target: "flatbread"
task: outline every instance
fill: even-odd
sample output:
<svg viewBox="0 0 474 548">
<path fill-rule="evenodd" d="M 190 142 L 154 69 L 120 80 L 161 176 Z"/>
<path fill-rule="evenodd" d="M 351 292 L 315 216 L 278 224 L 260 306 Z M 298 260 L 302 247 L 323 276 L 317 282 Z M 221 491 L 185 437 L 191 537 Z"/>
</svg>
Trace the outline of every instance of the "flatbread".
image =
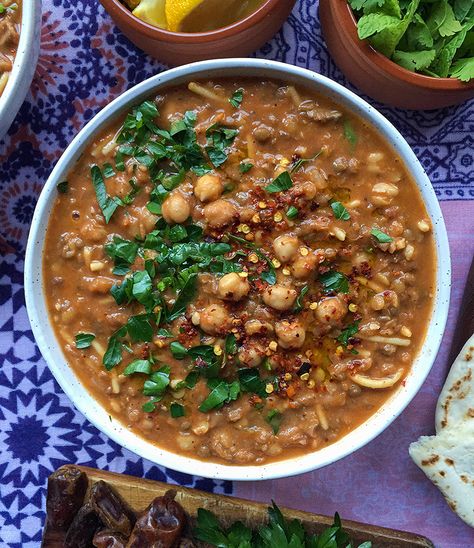
<svg viewBox="0 0 474 548">
<path fill-rule="evenodd" d="M 443 428 L 440 433 L 435 436 L 423 436 L 417 441 L 412 443 L 409 448 L 409 453 L 411 457 L 427 476 L 442 492 L 452 510 L 470 526 L 474 528 L 474 421 L 468 421 L 450 428 Z"/>
<path fill-rule="evenodd" d="M 450 428 L 468 421 L 474 422 L 474 334 L 464 346 L 461 352 L 454 362 L 452 366 L 438 400 L 436 411 L 436 431 L 437 433 L 446 428 Z"/>
</svg>

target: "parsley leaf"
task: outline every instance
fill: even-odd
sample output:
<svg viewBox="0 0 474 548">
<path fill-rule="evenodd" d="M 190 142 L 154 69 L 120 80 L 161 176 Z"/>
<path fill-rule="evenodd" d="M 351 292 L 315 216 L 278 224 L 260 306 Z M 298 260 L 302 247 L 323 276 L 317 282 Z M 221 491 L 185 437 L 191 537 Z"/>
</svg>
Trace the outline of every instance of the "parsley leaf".
<svg viewBox="0 0 474 548">
<path fill-rule="evenodd" d="M 359 321 L 355 321 L 355 322 L 349 325 L 344 329 L 343 329 L 338 337 L 337 336 L 337 341 L 341 343 L 344 347 L 348 347 L 349 341 L 358 331 Z"/>
<path fill-rule="evenodd" d="M 296 300 L 293 308 L 293 312 L 295 313 L 299 313 L 303 308 L 303 299 L 309 289 L 310 288 L 306 285 L 307 286 L 303 286 Z"/>
<path fill-rule="evenodd" d="M 304 163 L 306 163 L 316 159 L 317 158 L 322 154 L 322 150 L 319 150 L 314 156 L 307 158 L 301 158 L 296 161 L 292 166 L 290 170 L 290 174 L 294 174 L 295 173 L 302 167 Z"/>
<path fill-rule="evenodd" d="M 392 238 L 388 235 L 380 230 L 374 227 L 371 231 L 371 235 L 374 236 L 379 243 L 389 243 L 393 241 L 393 238 Z"/>
<path fill-rule="evenodd" d="M 91 173 L 92 183 L 94 187 L 98 204 L 101 209 L 105 219 L 107 224 L 120 203 L 117 198 L 112 198 L 108 195 L 100 168 L 95 164 L 91 169 Z"/>
<path fill-rule="evenodd" d="M 172 321 L 177 318 L 186 311 L 187 305 L 191 302 L 194 297 L 196 293 L 197 287 L 197 275 L 198 274 L 194 273 L 190 275 L 182 289 L 180 291 L 168 315 L 167 321 Z"/>
<path fill-rule="evenodd" d="M 253 164 L 251 163 L 241 162 L 239 166 L 239 169 L 240 173 L 244 174 L 248 172 L 253 166 Z"/>
<path fill-rule="evenodd" d="M 276 177 L 271 183 L 264 187 L 265 190 L 270 193 L 275 193 L 287 190 L 293 187 L 293 183 L 290 174 L 286 170 Z"/>
<path fill-rule="evenodd" d="M 83 349 L 88 348 L 90 347 L 92 342 L 95 338 L 95 335 L 90 333 L 77 333 L 75 337 L 75 345 L 77 349 Z"/>
<path fill-rule="evenodd" d="M 294 206 L 290 206 L 286 212 L 286 215 L 288 219 L 293 219 L 297 217 L 298 215 L 298 209 Z"/>
<path fill-rule="evenodd" d="M 271 427 L 274 434 L 275 435 L 278 433 L 281 423 L 283 417 L 282 416 L 281 412 L 276 409 L 272 409 L 268 414 L 265 419 L 266 421 Z"/>
<path fill-rule="evenodd" d="M 209 127 L 206 131 L 207 143 L 208 143 L 205 149 L 212 164 L 216 168 L 223 164 L 228 158 L 227 150 L 232 144 L 235 138 L 238 134 L 238 130 L 226 127 L 216 123 Z"/>
<path fill-rule="evenodd" d="M 330 203 L 330 204 L 336 218 L 342 220 L 348 220 L 351 218 L 349 213 L 342 203 L 337 201 L 333 202 Z"/>
<path fill-rule="evenodd" d="M 143 389 L 143 395 L 148 396 L 162 397 L 170 383 L 170 366 L 162 366 L 159 370 L 151 374 L 149 378 L 145 381 Z"/>
<path fill-rule="evenodd" d="M 325 291 L 330 292 L 334 291 L 335 292 L 345 293 L 345 294 L 349 292 L 349 281 L 347 277 L 342 273 L 335 271 L 330 271 L 320 275 L 319 280 L 322 284 Z"/>
<path fill-rule="evenodd" d="M 226 381 L 217 379 L 210 379 L 208 382 L 208 387 L 212 390 L 199 407 L 199 410 L 204 413 L 216 408 L 220 408 L 223 404 L 233 400 L 236 400 L 240 394 L 240 386 L 238 381 L 234 381 L 231 383 L 227 383 Z"/>
<path fill-rule="evenodd" d="M 151 371 L 152 363 L 148 360 L 140 359 L 136 359 L 127 366 L 123 372 L 123 374 L 127 376 L 138 373 L 150 375 Z"/>
<path fill-rule="evenodd" d="M 177 418 L 184 417 L 185 415 L 185 410 L 184 406 L 178 403 L 174 402 L 170 404 L 170 414 L 172 418 Z"/>
<path fill-rule="evenodd" d="M 242 88 L 238 88 L 237 90 L 233 92 L 232 96 L 229 99 L 229 103 L 235 108 L 239 108 L 242 102 L 243 98 L 244 89 Z"/>
<path fill-rule="evenodd" d="M 344 136 L 345 138 L 349 143 L 352 151 L 354 149 L 357 144 L 358 140 L 357 134 L 354 129 L 350 121 L 351 120 L 346 119 L 344 122 L 343 126 L 344 130 Z"/>
</svg>

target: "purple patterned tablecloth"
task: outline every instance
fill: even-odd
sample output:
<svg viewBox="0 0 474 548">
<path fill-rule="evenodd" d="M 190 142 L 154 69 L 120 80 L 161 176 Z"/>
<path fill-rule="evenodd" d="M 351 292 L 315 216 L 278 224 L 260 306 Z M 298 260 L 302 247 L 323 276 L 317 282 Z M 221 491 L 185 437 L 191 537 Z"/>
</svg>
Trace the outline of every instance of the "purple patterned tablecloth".
<svg viewBox="0 0 474 548">
<path fill-rule="evenodd" d="M 80 415 L 56 384 L 35 345 L 26 314 L 23 290 L 23 257 L 29 225 L 37 197 L 56 160 L 75 134 L 100 108 L 128 88 L 165 68 L 138 50 L 121 34 L 96 0 L 43 0 L 43 26 L 40 58 L 32 88 L 8 134 L 0 145 L 0 546 L 23 548 L 38 546 L 44 515 L 46 477 L 59 465 L 72 462 L 265 501 L 274 498 L 279 504 L 329 514 L 337 510 L 346 518 L 414 531 L 430 537 L 438 547 L 462 548 L 474 545 L 474 533 L 449 510 L 442 497 L 408 458 L 407 445 L 420 435 L 433 433 L 435 400 L 447 371 L 446 356 L 469 264 L 474 252 L 474 102 L 433 112 L 406 112 L 377 105 L 409 141 L 430 176 L 445 215 L 453 262 L 452 304 L 442 350 L 425 385 L 406 411 L 379 437 L 363 449 L 333 465 L 296 478 L 244 484 L 208 480 L 166 470 L 140 458 L 107 439 Z M 289 21 L 275 38 L 254 55 L 302 66 L 320 72 L 351 88 L 329 57 L 319 29 L 316 0 L 298 0 Z"/>
</svg>

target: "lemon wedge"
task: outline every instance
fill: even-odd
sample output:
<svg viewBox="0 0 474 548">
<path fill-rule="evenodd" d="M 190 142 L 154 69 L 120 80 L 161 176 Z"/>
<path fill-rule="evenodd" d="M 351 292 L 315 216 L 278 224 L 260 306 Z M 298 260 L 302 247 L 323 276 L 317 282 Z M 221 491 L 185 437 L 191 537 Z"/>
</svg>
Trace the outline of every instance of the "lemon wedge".
<svg viewBox="0 0 474 548">
<path fill-rule="evenodd" d="M 183 20 L 190 16 L 195 9 L 201 4 L 206 2 L 208 0 L 166 0 L 165 12 L 168 25 L 168 30 L 173 31 L 180 31 Z"/>
<path fill-rule="evenodd" d="M 166 29 L 168 27 L 165 10 L 166 0 L 141 0 L 137 7 L 131 12 L 138 18 L 155 26 Z"/>
</svg>

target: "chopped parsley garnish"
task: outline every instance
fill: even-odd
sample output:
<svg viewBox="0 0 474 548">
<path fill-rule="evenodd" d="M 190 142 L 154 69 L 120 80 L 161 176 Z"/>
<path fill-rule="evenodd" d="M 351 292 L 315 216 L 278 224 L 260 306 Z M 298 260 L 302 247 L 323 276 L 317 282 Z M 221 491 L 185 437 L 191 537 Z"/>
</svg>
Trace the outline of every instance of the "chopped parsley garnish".
<svg viewBox="0 0 474 548">
<path fill-rule="evenodd" d="M 342 220 L 348 220 L 351 218 L 349 213 L 342 203 L 337 201 L 334 201 L 330 203 L 330 204 L 336 218 Z"/>
<path fill-rule="evenodd" d="M 303 299 L 306 294 L 309 290 L 309 288 L 306 284 L 306 286 L 303 286 L 296 300 L 293 308 L 293 312 L 295 313 L 299 313 L 303 308 Z"/>
<path fill-rule="evenodd" d="M 267 282 L 268 284 L 273 285 L 276 283 L 276 271 L 272 261 L 269 257 L 258 248 L 255 244 L 233 234 L 229 234 L 229 238 L 235 241 L 240 243 L 246 247 L 252 249 L 259 258 L 261 260 L 267 263 L 268 270 L 261 273 L 260 275 L 261 279 Z"/>
<path fill-rule="evenodd" d="M 233 93 L 230 99 L 229 97 L 229 102 L 234 108 L 238 108 L 241 104 L 243 99 L 244 89 L 242 88 L 238 88 L 237 90 L 233 92 Z"/>
<path fill-rule="evenodd" d="M 184 406 L 178 403 L 174 402 L 170 404 L 170 414 L 172 418 L 177 418 L 184 417 L 185 415 L 185 410 Z"/>
<path fill-rule="evenodd" d="M 153 396 L 156 398 L 161 398 L 164 394 L 166 390 L 170 383 L 170 366 L 162 366 L 159 370 L 151 374 L 144 384 L 143 391 L 144 396 Z"/>
<path fill-rule="evenodd" d="M 213 409 L 220 408 L 223 404 L 237 399 L 240 394 L 240 385 L 238 381 L 234 381 L 230 383 L 219 379 L 208 379 L 208 386 L 211 391 L 205 400 L 201 404 L 198 409 L 202 412 L 205 413 Z"/>
<path fill-rule="evenodd" d="M 90 333 L 77 333 L 75 337 L 75 345 L 77 349 L 83 349 L 88 348 L 90 347 L 92 342 L 95 338 L 95 335 Z"/>
<path fill-rule="evenodd" d="M 375 228 L 374 227 L 371 231 L 371 235 L 374 236 L 379 243 L 389 243 L 393 241 L 393 238 L 392 238 L 388 235 L 380 230 Z"/>
<path fill-rule="evenodd" d="M 309 158 L 301 158 L 295 161 L 290 170 L 290 174 L 293 174 L 297 172 L 305 163 L 310 162 L 316 159 L 317 158 L 322 154 L 322 150 L 320 150 L 313 156 Z"/>
<path fill-rule="evenodd" d="M 343 124 L 344 130 L 344 136 L 345 138 L 349 143 L 352 151 L 356 146 L 358 141 L 358 138 L 356 133 L 350 121 L 351 120 L 346 119 Z"/>
<path fill-rule="evenodd" d="M 251 170 L 253 166 L 253 164 L 251 163 L 242 162 L 241 164 L 240 162 L 239 169 L 240 173 L 244 174 Z"/>
<path fill-rule="evenodd" d="M 295 219 L 298 215 L 298 209 L 294 206 L 290 206 L 286 212 L 286 215 L 288 219 Z"/>
<path fill-rule="evenodd" d="M 105 163 L 103 167 L 103 175 L 105 178 L 109 178 L 114 176 L 116 174 L 113 168 L 113 166 L 109 163 Z"/>
<path fill-rule="evenodd" d="M 349 281 L 347 277 L 342 273 L 335 271 L 330 271 L 320 275 L 319 280 L 322 284 L 325 291 L 330 292 L 349 293 Z"/>
<path fill-rule="evenodd" d="M 219 124 L 214 124 L 206 130 L 207 144 L 205 148 L 207 154 L 213 166 L 216 168 L 223 164 L 227 160 L 228 156 L 227 150 L 232 144 L 238 133 L 237 129 L 228 128 Z"/>
<path fill-rule="evenodd" d="M 263 188 L 269 193 L 276 193 L 284 191 L 292 188 L 293 184 L 291 177 L 289 172 L 284 171 L 274 179 L 271 183 Z"/>
<path fill-rule="evenodd" d="M 107 193 L 102 173 L 100 169 L 96 164 L 91 169 L 91 175 L 92 181 L 95 191 L 98 204 L 104 216 L 106 223 L 108 223 L 116 210 L 121 204 L 120 199 L 110 197 Z"/>
<path fill-rule="evenodd" d="M 340 332 L 342 333 L 337 337 L 337 341 L 341 343 L 344 347 L 347 347 L 351 338 L 355 336 L 358 331 L 359 321 L 355 321 L 354 323 L 350 324 Z"/>
<path fill-rule="evenodd" d="M 152 363 L 148 360 L 138 359 L 131 362 L 124 370 L 123 374 L 127 376 L 134 374 L 139 373 L 150 375 L 151 373 Z"/>
<path fill-rule="evenodd" d="M 266 422 L 270 425 L 274 434 L 276 435 L 279 431 L 282 420 L 283 417 L 281 412 L 275 409 L 272 409 L 267 415 L 265 418 Z"/>
</svg>

